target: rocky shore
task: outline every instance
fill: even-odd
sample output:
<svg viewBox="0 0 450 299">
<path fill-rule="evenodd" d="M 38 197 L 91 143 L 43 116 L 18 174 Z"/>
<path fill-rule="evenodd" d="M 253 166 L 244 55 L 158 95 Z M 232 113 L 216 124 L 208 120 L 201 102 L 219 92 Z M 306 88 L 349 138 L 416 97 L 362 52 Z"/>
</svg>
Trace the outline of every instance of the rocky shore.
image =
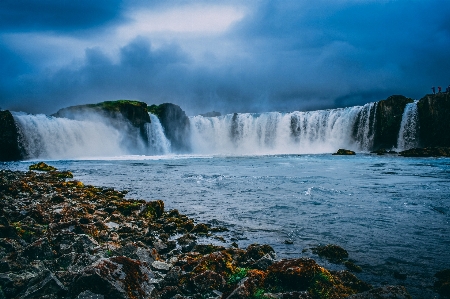
<svg viewBox="0 0 450 299">
<path fill-rule="evenodd" d="M 406 298 L 411 298 L 403 286 L 389 286 L 374 288 L 369 284 L 360 280 L 352 272 L 360 272 L 361 268 L 349 261 L 347 252 L 338 246 L 330 245 L 312 249 L 317 254 L 323 256 L 335 263 L 344 263 L 350 271 L 329 271 L 309 258 L 277 259 L 272 246 L 253 244 L 242 250 L 232 243 L 229 247 L 200 244 L 198 239 L 227 229 L 196 222 L 175 210 L 165 211 L 163 200 L 151 201 L 125 199 L 125 191 L 86 185 L 74 179 L 70 172 L 56 170 L 42 162 L 31 167 L 34 171 L 23 172 L 0 170 L 0 298 L 198 298 Z M 446 286 L 448 282 L 442 274 L 443 278 L 440 285 Z"/>
</svg>

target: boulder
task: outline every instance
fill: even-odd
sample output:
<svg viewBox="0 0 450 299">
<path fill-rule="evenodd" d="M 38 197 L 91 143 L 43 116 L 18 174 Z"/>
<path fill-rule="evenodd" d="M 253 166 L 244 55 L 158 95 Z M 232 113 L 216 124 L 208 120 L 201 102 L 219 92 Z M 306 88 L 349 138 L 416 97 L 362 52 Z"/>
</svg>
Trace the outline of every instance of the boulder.
<svg viewBox="0 0 450 299">
<path fill-rule="evenodd" d="M 337 152 L 332 154 L 333 155 L 355 155 L 355 152 L 350 150 L 344 149 L 339 149 Z"/>
<path fill-rule="evenodd" d="M 450 147 L 430 147 L 426 148 L 415 148 L 403 151 L 399 153 L 400 156 L 409 157 L 450 157 Z"/>
</svg>

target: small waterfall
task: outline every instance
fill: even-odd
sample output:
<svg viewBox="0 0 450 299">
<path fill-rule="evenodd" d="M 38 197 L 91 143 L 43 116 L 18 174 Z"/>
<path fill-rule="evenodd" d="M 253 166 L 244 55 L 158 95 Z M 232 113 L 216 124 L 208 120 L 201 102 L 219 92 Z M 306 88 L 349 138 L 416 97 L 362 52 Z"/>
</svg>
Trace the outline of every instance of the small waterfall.
<svg viewBox="0 0 450 299">
<path fill-rule="evenodd" d="M 194 153 L 203 154 L 286 154 L 325 153 L 334 152 L 339 148 L 344 148 L 356 150 L 369 151 L 373 143 L 376 107 L 376 103 L 365 104 L 367 105 L 338 109 L 303 112 L 282 113 L 274 112 L 258 114 L 233 114 L 217 117 L 208 117 L 196 116 L 190 118 L 192 135 L 192 145 Z"/>
<path fill-rule="evenodd" d="M 65 159 L 86 157 L 111 156 L 123 155 L 128 151 L 123 147 L 122 143 L 124 136 L 115 128 L 100 121 L 75 120 L 63 118 L 50 117 L 45 115 L 31 115 L 23 113 L 12 113 L 19 128 L 20 142 L 26 153 L 27 159 Z"/>
<path fill-rule="evenodd" d="M 401 124 L 397 141 L 397 150 L 404 150 L 414 148 L 418 146 L 418 140 L 417 136 L 418 132 L 418 112 L 417 101 L 407 104 L 403 113 L 402 118 Z"/>
<path fill-rule="evenodd" d="M 145 124 L 147 133 L 148 143 L 148 154 L 153 155 L 162 155 L 169 154 L 171 146 L 170 141 L 166 137 L 163 129 L 158 117 L 150 113 L 149 112 L 151 123 Z"/>
</svg>

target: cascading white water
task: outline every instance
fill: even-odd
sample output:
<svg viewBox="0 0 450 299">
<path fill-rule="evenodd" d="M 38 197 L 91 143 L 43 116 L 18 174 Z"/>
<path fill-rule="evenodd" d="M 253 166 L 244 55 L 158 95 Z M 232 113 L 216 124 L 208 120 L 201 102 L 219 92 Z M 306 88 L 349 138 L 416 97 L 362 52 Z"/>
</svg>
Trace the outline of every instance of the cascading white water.
<svg viewBox="0 0 450 299">
<path fill-rule="evenodd" d="M 59 118 L 42 115 L 31 115 L 23 113 L 12 113 L 18 126 L 21 137 L 21 143 L 26 152 L 27 158 L 32 159 L 60 159 L 103 156 L 114 156 L 126 154 L 126 149 L 122 147 L 121 142 L 123 137 L 119 131 L 113 127 L 99 121 L 77 120 L 73 120 L 65 118 Z"/>
<path fill-rule="evenodd" d="M 274 112 L 259 114 L 233 114 L 217 117 L 208 117 L 196 116 L 190 118 L 191 126 L 191 142 L 194 153 L 201 154 L 285 154 L 324 153 L 333 152 L 340 148 L 369 151 L 373 143 L 376 103 L 371 103 L 361 106 L 339 109 L 304 112 L 280 113 Z"/>
<path fill-rule="evenodd" d="M 418 112 L 417 101 L 407 104 L 403 112 L 401 124 L 397 141 L 397 150 L 402 151 L 400 150 L 405 150 L 413 148 L 418 147 L 418 141 L 417 137 L 418 127 Z"/>
<path fill-rule="evenodd" d="M 370 103 L 363 106 L 318 111 L 283 113 L 273 112 L 258 114 L 238 113 L 217 117 L 208 117 L 196 116 L 190 118 L 191 145 L 193 154 L 229 154 L 236 155 L 326 153 L 335 152 L 339 147 L 359 151 L 369 151 L 373 144 L 376 107 L 376 103 Z M 93 115 L 84 113 L 76 116 L 72 119 L 51 117 L 44 115 L 31 115 L 23 113 L 13 113 L 14 117 L 19 129 L 20 143 L 28 159 L 62 159 L 117 156 L 133 154 L 144 155 L 165 155 L 171 153 L 171 146 L 157 117 L 150 114 L 151 123 L 146 124 L 144 133 L 122 119 L 110 119 L 97 114 Z"/>
<path fill-rule="evenodd" d="M 148 145 L 148 154 L 153 155 L 162 155 L 169 154 L 171 146 L 170 141 L 166 138 L 165 134 L 158 117 L 150 113 L 149 114 L 152 123 L 148 123 L 145 125 L 147 133 Z"/>
</svg>

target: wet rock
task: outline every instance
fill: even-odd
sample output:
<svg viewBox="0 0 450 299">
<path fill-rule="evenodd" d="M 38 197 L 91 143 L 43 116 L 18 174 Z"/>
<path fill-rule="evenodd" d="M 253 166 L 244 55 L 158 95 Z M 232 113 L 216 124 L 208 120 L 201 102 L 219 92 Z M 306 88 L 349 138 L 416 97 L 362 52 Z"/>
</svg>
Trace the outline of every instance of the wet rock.
<svg viewBox="0 0 450 299">
<path fill-rule="evenodd" d="M 269 245 L 263 244 L 265 245 L 255 244 L 251 244 L 246 248 L 246 252 L 244 256 L 244 258 L 248 260 L 250 259 L 254 261 L 258 260 L 267 255 L 268 255 L 275 260 L 276 256 L 274 249 Z"/>
<path fill-rule="evenodd" d="M 208 234 L 209 229 L 207 225 L 203 223 L 200 223 L 196 225 L 195 226 L 192 230 L 191 233 L 202 234 Z"/>
<path fill-rule="evenodd" d="M 88 290 L 85 291 L 80 293 L 75 299 L 103 299 L 106 298 L 102 295 L 98 294 L 96 294 Z"/>
<path fill-rule="evenodd" d="M 181 246 L 181 251 L 184 252 L 188 252 L 192 250 L 196 244 L 196 238 L 195 236 L 190 234 L 186 234 L 177 239 L 178 244 Z"/>
<path fill-rule="evenodd" d="M 407 274 L 405 273 L 397 272 L 399 271 L 394 271 L 393 275 L 394 277 L 395 278 L 401 280 L 405 280 L 407 278 Z"/>
<path fill-rule="evenodd" d="M 40 163 L 33 164 L 29 166 L 30 171 L 31 170 L 48 171 L 56 171 L 57 169 L 55 167 L 47 165 L 47 164 L 43 162 L 38 162 Z"/>
<path fill-rule="evenodd" d="M 280 287 L 286 290 L 299 291 L 307 290 L 318 273 L 322 273 L 323 270 L 314 260 L 305 258 L 299 258 L 301 259 L 283 260 L 272 264 L 268 269 L 269 273 L 266 280 L 266 285 L 272 287 Z"/>
<path fill-rule="evenodd" d="M 192 288 L 194 292 L 204 293 L 215 290 L 219 289 L 223 289 L 226 284 L 226 282 L 223 276 L 215 272 L 210 270 L 206 270 L 196 275 L 191 278 L 190 283 L 192 284 Z"/>
<path fill-rule="evenodd" d="M 156 278 L 151 270 L 140 262 L 124 257 L 113 257 L 108 259 L 101 259 L 93 265 L 86 268 L 80 276 L 71 286 L 70 294 L 75 297 L 82 292 L 88 290 L 94 293 L 103 295 L 107 298 L 146 298 L 155 288 L 153 284 L 157 282 Z"/>
<path fill-rule="evenodd" d="M 36 241 L 25 248 L 23 252 L 23 256 L 24 256 L 31 260 L 48 260 L 53 258 L 54 254 L 52 249 L 47 239 L 43 238 Z"/>
<path fill-rule="evenodd" d="M 409 157 L 450 157 L 450 147 L 431 147 L 427 148 L 415 148 L 403 151 L 402 150 L 399 154 L 400 156 Z"/>
<path fill-rule="evenodd" d="M 153 270 L 157 270 L 163 272 L 167 272 L 171 269 L 172 265 L 161 261 L 154 261 L 151 265 L 151 267 Z"/>
<path fill-rule="evenodd" d="M 348 258 L 348 253 L 346 250 L 339 246 L 332 244 L 327 244 L 329 245 L 314 247 L 316 248 L 312 248 L 312 252 L 319 255 L 319 256 L 324 257 L 330 261 L 335 263 L 339 263 L 343 261 L 346 258 Z"/>
<path fill-rule="evenodd" d="M 275 259 L 268 253 L 255 262 L 252 266 L 252 268 L 262 270 L 267 270 L 269 266 L 271 266 L 275 261 Z"/>
<path fill-rule="evenodd" d="M 349 261 L 345 261 L 344 263 L 345 267 L 351 271 L 356 272 L 362 272 L 362 268 L 354 263 L 355 262 Z"/>
<path fill-rule="evenodd" d="M 41 298 L 45 296 L 52 296 L 52 294 L 55 298 L 59 298 L 64 297 L 68 290 L 52 273 L 49 273 L 44 279 L 33 285 L 28 287 L 24 295 L 19 298 Z"/>
<path fill-rule="evenodd" d="M 438 292 L 440 295 L 446 298 L 450 298 L 450 269 L 445 269 L 447 270 L 443 270 L 436 273 L 435 276 L 438 280 L 435 282 L 434 287 Z"/>
<path fill-rule="evenodd" d="M 411 299 L 411 297 L 403 286 L 386 286 L 384 287 L 376 288 L 368 291 L 357 294 L 352 295 L 346 298 L 349 299 Z"/>
<path fill-rule="evenodd" d="M 355 155 L 355 152 L 350 150 L 344 149 L 339 149 L 337 152 L 332 154 L 333 155 Z"/>
</svg>

